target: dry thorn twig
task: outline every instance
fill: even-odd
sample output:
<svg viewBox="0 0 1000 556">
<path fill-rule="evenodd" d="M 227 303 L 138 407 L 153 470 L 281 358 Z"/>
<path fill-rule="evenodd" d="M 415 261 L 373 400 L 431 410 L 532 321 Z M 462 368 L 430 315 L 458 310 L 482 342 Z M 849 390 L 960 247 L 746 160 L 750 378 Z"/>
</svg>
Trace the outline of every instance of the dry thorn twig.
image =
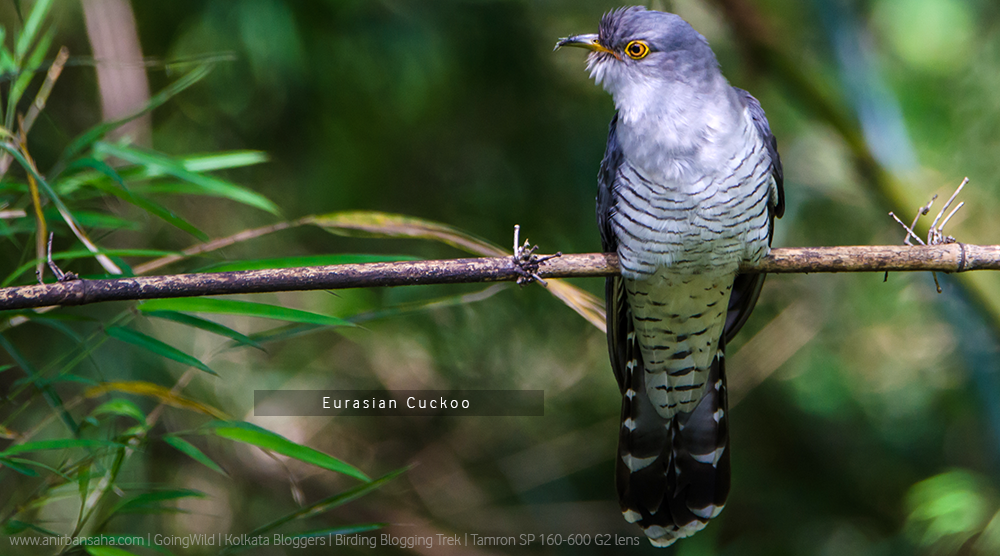
<svg viewBox="0 0 1000 556">
<path fill-rule="evenodd" d="M 65 282 L 80 279 L 74 272 L 63 272 L 53 260 L 52 255 L 52 246 L 54 233 L 50 233 L 48 238 L 47 249 L 47 262 L 49 267 L 52 271 L 58 282 Z"/>
<path fill-rule="evenodd" d="M 929 229 L 926 242 L 913 232 L 920 217 L 928 214 L 930 209 L 937 198 L 936 193 L 927 204 L 919 209 L 911 225 L 907 227 L 893 212 L 889 212 L 890 216 L 906 230 L 907 234 L 902 242 L 906 245 L 913 245 L 910 241 L 911 237 L 922 245 L 937 245 L 953 243 L 957 241 L 953 236 L 944 236 L 943 229 L 955 214 L 964 206 L 965 202 L 961 202 L 944 218 L 945 213 L 965 186 L 969 183 L 969 178 L 965 177 L 961 183 L 945 203 L 933 221 Z M 936 272 L 931 271 L 938 294 L 943 292 L 938 280 Z M 889 275 L 886 271 L 886 280 Z"/>
</svg>

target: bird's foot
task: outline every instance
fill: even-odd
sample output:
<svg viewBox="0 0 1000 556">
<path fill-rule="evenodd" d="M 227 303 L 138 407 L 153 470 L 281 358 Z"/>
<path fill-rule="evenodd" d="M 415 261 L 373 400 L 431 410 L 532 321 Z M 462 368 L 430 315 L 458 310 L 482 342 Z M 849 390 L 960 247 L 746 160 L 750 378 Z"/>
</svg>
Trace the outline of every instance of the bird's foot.
<svg viewBox="0 0 1000 556">
<path fill-rule="evenodd" d="M 936 245 L 958 243 L 954 237 L 943 233 L 943 229 L 951 219 L 964 205 L 964 201 L 956 205 L 945 217 L 945 213 L 968 182 L 970 178 L 966 177 L 944 205 L 933 221 L 928 233 L 926 242 L 915 233 L 914 229 L 920 217 L 928 214 L 937 197 L 936 193 L 928 203 L 919 209 L 912 223 L 908 226 L 897 217 L 893 212 L 888 213 L 895 221 L 903 227 L 906 233 L 903 243 L 912 246 L 911 238 L 915 240 L 921 245 Z M 942 290 L 937 279 L 936 272 L 932 272 L 937 291 L 941 294 Z"/>
<path fill-rule="evenodd" d="M 562 255 L 561 252 L 551 255 L 539 257 L 535 252 L 539 246 L 532 246 L 527 239 L 521 244 L 519 239 L 520 225 L 514 225 L 514 248 L 513 263 L 519 275 L 517 282 L 518 285 L 523 285 L 534 282 L 537 282 L 544 286 L 548 283 L 537 274 L 539 268 L 539 264 L 545 261 Z"/>
</svg>

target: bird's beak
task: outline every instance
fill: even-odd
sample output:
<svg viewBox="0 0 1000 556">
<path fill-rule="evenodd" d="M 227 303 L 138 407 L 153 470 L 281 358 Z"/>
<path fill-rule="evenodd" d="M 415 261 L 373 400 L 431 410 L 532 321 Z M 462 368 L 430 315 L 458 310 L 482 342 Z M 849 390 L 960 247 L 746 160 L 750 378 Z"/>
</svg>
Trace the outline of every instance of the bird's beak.
<svg viewBox="0 0 1000 556">
<path fill-rule="evenodd" d="M 599 42 L 599 38 L 597 34 L 582 34 L 560 39 L 555 46 L 554 51 L 562 47 L 568 46 L 584 48 L 592 51 L 608 53 L 614 55 L 612 51 Z"/>
</svg>

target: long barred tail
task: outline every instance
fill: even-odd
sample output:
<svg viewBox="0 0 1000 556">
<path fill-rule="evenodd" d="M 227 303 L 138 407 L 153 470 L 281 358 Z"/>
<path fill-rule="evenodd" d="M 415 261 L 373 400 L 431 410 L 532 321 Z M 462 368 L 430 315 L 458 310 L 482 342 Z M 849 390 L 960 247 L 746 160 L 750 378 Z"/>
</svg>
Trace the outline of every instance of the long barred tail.
<svg viewBox="0 0 1000 556">
<path fill-rule="evenodd" d="M 640 526 L 654 546 L 665 547 L 700 530 L 723 509 L 730 489 L 730 465 L 724 347 L 723 337 L 707 377 L 709 388 L 691 413 L 678 413 L 668 420 L 658 414 L 646 393 L 645 382 L 646 374 L 641 353 L 633 332 L 629 330 L 626 352 L 622 420 L 616 469 L 616 479 L 621 509 L 626 520 Z"/>
</svg>

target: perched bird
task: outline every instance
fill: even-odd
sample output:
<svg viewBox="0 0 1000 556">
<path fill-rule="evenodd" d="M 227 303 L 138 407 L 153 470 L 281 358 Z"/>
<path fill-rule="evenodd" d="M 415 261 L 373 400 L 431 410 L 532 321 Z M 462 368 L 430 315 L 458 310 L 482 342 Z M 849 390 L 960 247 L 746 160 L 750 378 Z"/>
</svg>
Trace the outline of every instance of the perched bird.
<svg viewBox="0 0 1000 556">
<path fill-rule="evenodd" d="M 678 15 L 631 6 L 606 13 L 596 34 L 577 35 L 560 40 L 556 47 L 575 46 L 591 50 L 586 63 L 592 77 L 612 95 L 617 112 L 610 125 L 606 152 L 600 167 L 596 212 L 604 251 L 618 253 L 622 275 L 606 280 L 607 332 L 612 366 L 624 400 L 615 479 L 625 520 L 638 524 L 654 546 L 667 546 L 700 530 L 723 509 L 730 489 L 730 461 L 724 348 L 747 319 L 759 296 L 764 274 L 738 275 L 740 262 L 757 262 L 769 252 L 774 220 L 784 209 L 782 169 L 774 138 L 759 102 L 747 92 L 728 85 L 706 40 Z"/>
</svg>

